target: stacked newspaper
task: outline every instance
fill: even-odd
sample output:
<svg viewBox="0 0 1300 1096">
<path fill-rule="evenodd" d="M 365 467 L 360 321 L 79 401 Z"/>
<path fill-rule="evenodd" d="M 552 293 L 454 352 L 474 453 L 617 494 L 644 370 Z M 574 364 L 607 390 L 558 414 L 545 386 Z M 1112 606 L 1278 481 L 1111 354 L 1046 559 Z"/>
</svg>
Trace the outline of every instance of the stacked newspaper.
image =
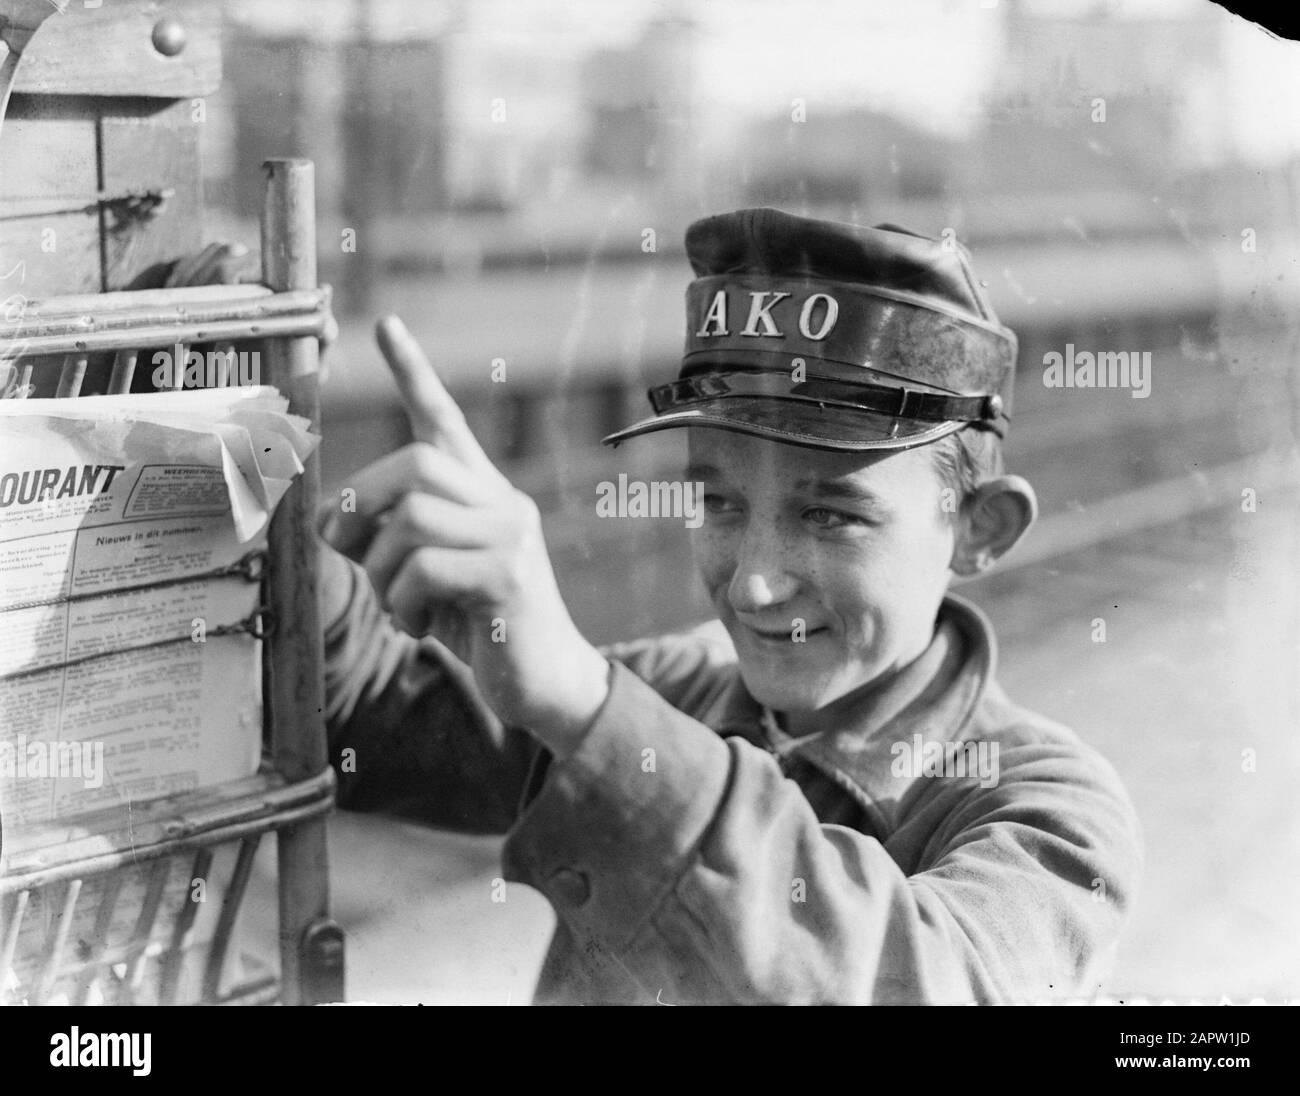
<svg viewBox="0 0 1300 1096">
<path fill-rule="evenodd" d="M 0 401 L 0 819 L 6 832 L 249 776 L 258 766 L 261 746 L 260 647 L 257 638 L 258 578 L 269 518 L 319 441 L 273 387 L 233 387 L 154 394 Z"/>
</svg>

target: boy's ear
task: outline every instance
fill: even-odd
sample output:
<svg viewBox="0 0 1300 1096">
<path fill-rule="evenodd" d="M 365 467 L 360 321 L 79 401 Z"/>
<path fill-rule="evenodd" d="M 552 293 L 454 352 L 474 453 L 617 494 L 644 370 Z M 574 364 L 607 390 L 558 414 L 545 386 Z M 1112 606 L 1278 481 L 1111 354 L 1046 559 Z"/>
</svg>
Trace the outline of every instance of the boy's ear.
<svg viewBox="0 0 1300 1096">
<path fill-rule="evenodd" d="M 1037 516 L 1037 498 L 1031 485 L 1021 477 L 1004 475 L 986 481 L 979 485 L 964 507 L 951 564 L 952 571 L 961 576 L 972 576 L 982 572 L 1013 547 L 1032 525 Z"/>
</svg>

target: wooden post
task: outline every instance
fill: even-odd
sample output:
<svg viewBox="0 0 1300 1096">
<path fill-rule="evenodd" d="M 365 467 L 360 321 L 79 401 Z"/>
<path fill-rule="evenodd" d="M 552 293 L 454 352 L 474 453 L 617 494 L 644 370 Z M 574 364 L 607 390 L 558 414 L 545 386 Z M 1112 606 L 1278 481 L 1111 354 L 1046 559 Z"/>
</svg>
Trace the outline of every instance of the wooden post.
<svg viewBox="0 0 1300 1096">
<path fill-rule="evenodd" d="M 318 774 L 329 765 L 324 725 L 323 644 L 317 597 L 318 552 L 313 523 L 319 491 L 318 457 L 314 454 L 305 464 L 305 470 L 282 500 L 269 530 L 267 598 L 273 617 L 273 630 L 268 640 L 265 702 L 276 769 L 294 782 Z M 278 831 L 281 977 L 284 1004 L 315 1003 L 321 981 L 310 968 L 309 933 L 329 918 L 328 859 L 324 819 L 319 819 Z M 261 226 L 263 282 L 278 291 L 316 288 L 314 169 L 310 160 L 276 159 L 265 162 L 266 187 Z M 319 430 L 318 345 L 314 336 L 268 339 L 263 353 L 269 370 L 265 378 L 289 398 L 289 411 L 307 418 Z M 337 990 L 341 995 L 341 961 Z"/>
</svg>

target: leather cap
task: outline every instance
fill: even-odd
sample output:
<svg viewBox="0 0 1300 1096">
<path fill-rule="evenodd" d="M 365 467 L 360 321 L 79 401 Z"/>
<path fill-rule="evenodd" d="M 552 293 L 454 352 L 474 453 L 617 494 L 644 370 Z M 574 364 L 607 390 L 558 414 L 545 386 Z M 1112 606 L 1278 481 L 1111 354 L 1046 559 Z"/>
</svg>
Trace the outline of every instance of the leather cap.
<svg viewBox="0 0 1300 1096">
<path fill-rule="evenodd" d="M 1009 414 L 1016 353 L 1016 336 L 999 322 L 971 267 L 969 253 L 953 239 L 931 239 L 888 224 L 873 228 L 816 220 L 762 207 L 709 217 L 689 226 L 685 247 L 696 277 L 687 290 L 687 343 L 678 380 L 648 390 L 655 415 L 603 439 L 609 445 L 643 433 L 683 426 L 712 426 L 817 448 L 852 451 L 903 448 L 926 444 L 972 423 L 1003 435 Z"/>
</svg>

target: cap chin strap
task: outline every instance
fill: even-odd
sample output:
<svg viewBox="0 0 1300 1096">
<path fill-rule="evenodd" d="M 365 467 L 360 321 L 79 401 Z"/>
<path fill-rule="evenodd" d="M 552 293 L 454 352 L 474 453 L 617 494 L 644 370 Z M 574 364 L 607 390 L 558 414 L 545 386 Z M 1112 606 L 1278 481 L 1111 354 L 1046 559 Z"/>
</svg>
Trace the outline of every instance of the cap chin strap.
<svg viewBox="0 0 1300 1096">
<path fill-rule="evenodd" d="M 898 418 L 935 422 L 964 421 L 979 425 L 1002 436 L 1007 418 L 1000 394 L 952 395 L 862 381 L 850 381 L 810 375 L 797 383 L 785 372 L 724 371 L 697 375 L 648 389 L 648 397 L 657 414 L 683 409 L 694 403 L 736 396 L 763 397 L 851 409 Z"/>
</svg>

